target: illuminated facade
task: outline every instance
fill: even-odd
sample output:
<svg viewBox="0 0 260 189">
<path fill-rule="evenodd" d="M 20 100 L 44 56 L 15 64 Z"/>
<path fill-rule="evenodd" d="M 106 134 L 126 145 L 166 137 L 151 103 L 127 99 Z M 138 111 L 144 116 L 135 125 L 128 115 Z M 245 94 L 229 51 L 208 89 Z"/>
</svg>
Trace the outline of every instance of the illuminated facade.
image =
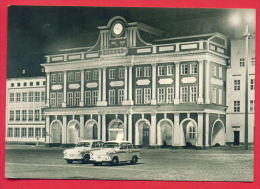
<svg viewBox="0 0 260 189">
<path fill-rule="evenodd" d="M 43 65 L 46 73 L 46 143 L 50 145 L 63 144 L 74 144 L 81 139 L 102 139 L 103 141 L 125 139 L 137 146 L 152 147 L 168 146 L 181 147 L 188 145 L 203 147 L 225 144 L 226 116 L 226 75 L 228 55 L 228 46 L 226 37 L 218 33 L 172 38 L 163 38 L 163 32 L 145 24 L 135 22 L 129 23 L 123 18 L 118 16 L 113 18 L 104 26 L 98 27 L 100 35 L 95 45 L 91 47 L 67 49 L 63 49 L 59 53 L 52 55 L 46 55 L 46 61 Z"/>
</svg>

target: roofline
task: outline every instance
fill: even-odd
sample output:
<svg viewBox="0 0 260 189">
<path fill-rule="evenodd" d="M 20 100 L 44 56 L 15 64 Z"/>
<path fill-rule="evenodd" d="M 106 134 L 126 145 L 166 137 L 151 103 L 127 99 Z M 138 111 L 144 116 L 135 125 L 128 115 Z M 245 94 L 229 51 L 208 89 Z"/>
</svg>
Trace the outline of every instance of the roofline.
<svg viewBox="0 0 260 189">
<path fill-rule="evenodd" d="M 44 79 L 47 77 L 43 76 L 28 76 L 24 77 L 20 77 L 8 78 L 5 79 L 9 81 L 10 80 L 18 80 L 31 79 L 39 78 L 40 80 L 40 78 Z"/>
<path fill-rule="evenodd" d="M 78 50 L 89 49 L 93 47 L 91 46 L 87 47 L 79 47 L 64 49 L 59 49 L 59 51 L 65 51 Z"/>
<path fill-rule="evenodd" d="M 185 39 L 195 37 L 201 37 L 215 35 L 220 35 L 224 37 L 225 37 L 225 36 L 218 32 L 214 32 L 214 33 L 203 34 L 195 35 L 185 36 L 168 38 L 155 40 L 155 42 L 164 41 L 172 40 L 181 39 Z"/>
</svg>

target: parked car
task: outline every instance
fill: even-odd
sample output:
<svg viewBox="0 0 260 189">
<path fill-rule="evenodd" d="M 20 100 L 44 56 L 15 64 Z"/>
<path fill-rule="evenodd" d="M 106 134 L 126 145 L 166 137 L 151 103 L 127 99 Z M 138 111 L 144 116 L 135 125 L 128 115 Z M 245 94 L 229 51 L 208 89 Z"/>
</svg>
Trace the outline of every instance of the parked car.
<svg viewBox="0 0 260 189">
<path fill-rule="evenodd" d="M 94 162 L 94 165 L 102 165 L 102 163 L 109 163 L 112 165 L 117 165 L 122 162 L 129 162 L 132 164 L 136 164 L 139 158 L 140 159 L 141 158 L 139 149 L 134 149 L 132 144 L 130 142 L 124 141 L 119 141 L 121 142 L 115 141 L 109 141 L 104 143 L 103 147 L 99 150 L 93 151 L 90 154 L 90 161 Z"/>
<path fill-rule="evenodd" d="M 63 151 L 64 157 L 64 158 L 68 164 L 74 163 L 72 162 L 74 161 L 81 161 L 84 163 L 88 163 L 90 158 L 90 152 L 92 151 L 101 149 L 104 143 L 102 141 L 98 140 L 82 140 L 81 139 L 75 147 L 76 148 L 67 149 Z"/>
</svg>

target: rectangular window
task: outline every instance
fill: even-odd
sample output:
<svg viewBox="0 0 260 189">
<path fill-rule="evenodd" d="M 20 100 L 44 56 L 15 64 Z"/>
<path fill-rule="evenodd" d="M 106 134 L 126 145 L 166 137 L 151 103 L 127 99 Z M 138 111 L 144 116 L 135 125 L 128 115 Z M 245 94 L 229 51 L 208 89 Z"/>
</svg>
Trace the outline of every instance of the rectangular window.
<svg viewBox="0 0 260 189">
<path fill-rule="evenodd" d="M 234 101 L 234 112 L 240 112 L 240 101 Z"/>
<path fill-rule="evenodd" d="M 98 90 L 93 90 L 92 93 L 92 104 L 94 107 L 97 103 L 98 97 Z"/>
<path fill-rule="evenodd" d="M 74 100 L 74 106 L 79 106 L 80 102 L 80 92 L 74 92 L 74 98 L 75 102 Z"/>
<path fill-rule="evenodd" d="M 41 137 L 41 128 L 35 128 L 35 137 Z"/>
<path fill-rule="evenodd" d="M 51 76 L 51 83 L 56 83 L 56 74 L 52 73 Z"/>
<path fill-rule="evenodd" d="M 73 99 L 74 101 L 73 96 L 73 92 L 68 92 L 68 104 L 69 106 L 73 106 Z"/>
<path fill-rule="evenodd" d="M 27 94 L 28 93 L 24 92 L 22 94 L 22 100 L 23 102 L 27 102 Z"/>
<path fill-rule="evenodd" d="M 16 121 L 20 121 L 20 110 L 16 110 Z"/>
<path fill-rule="evenodd" d="M 46 129 L 44 128 L 42 128 L 42 137 L 43 139 L 46 135 Z"/>
<path fill-rule="evenodd" d="M 39 121 L 40 119 L 40 110 L 35 110 L 35 121 Z"/>
<path fill-rule="evenodd" d="M 144 67 L 144 77 L 150 77 L 151 75 L 151 67 Z"/>
<path fill-rule="evenodd" d="M 28 128 L 28 137 L 33 138 L 34 136 L 34 128 Z"/>
<path fill-rule="evenodd" d="M 219 78 L 222 78 L 223 73 L 222 68 L 220 65 L 219 70 Z"/>
<path fill-rule="evenodd" d="M 13 128 L 8 128 L 7 133 L 7 137 L 13 137 Z"/>
<path fill-rule="evenodd" d="M 11 87 L 14 87 L 14 83 L 11 83 Z"/>
<path fill-rule="evenodd" d="M 124 68 L 119 68 L 119 79 L 123 79 L 124 77 L 124 72 L 125 72 Z"/>
<path fill-rule="evenodd" d="M 14 102 L 14 93 L 10 93 L 10 100 L 9 98 L 10 102 Z"/>
<path fill-rule="evenodd" d="M 57 107 L 61 107 L 62 106 L 63 98 L 63 93 L 62 92 L 58 92 L 57 95 Z"/>
<path fill-rule="evenodd" d="M 33 92 L 29 92 L 29 97 L 28 101 L 31 102 L 33 102 L 34 98 L 34 93 Z"/>
<path fill-rule="evenodd" d="M 165 76 L 165 66 L 158 66 L 158 76 Z"/>
<path fill-rule="evenodd" d="M 254 82 L 255 84 L 254 79 L 250 79 L 250 89 L 253 90 L 254 90 Z"/>
<path fill-rule="evenodd" d="M 167 75 L 169 76 L 173 75 L 174 71 L 174 66 L 172 65 L 167 65 Z"/>
<path fill-rule="evenodd" d="M 252 57 L 251 60 L 251 64 L 254 65 L 255 65 L 255 57 Z"/>
<path fill-rule="evenodd" d="M 68 75 L 68 82 L 74 82 L 74 73 L 73 72 L 69 72 Z"/>
<path fill-rule="evenodd" d="M 185 75 L 188 74 L 188 65 L 186 64 L 181 64 L 181 75 Z"/>
<path fill-rule="evenodd" d="M 27 120 L 27 110 L 22 110 L 22 120 L 25 121 Z"/>
<path fill-rule="evenodd" d="M 21 94 L 20 93 L 16 93 L 16 102 L 20 102 L 21 100 Z"/>
<path fill-rule="evenodd" d="M 27 86 L 27 83 L 25 82 L 24 81 L 23 86 Z"/>
<path fill-rule="evenodd" d="M 39 86 L 40 84 L 40 82 L 36 82 L 36 85 Z"/>
<path fill-rule="evenodd" d="M 219 104 L 222 104 L 222 89 L 219 89 Z"/>
<path fill-rule="evenodd" d="M 212 103 L 217 103 L 217 89 L 213 87 L 212 90 Z"/>
<path fill-rule="evenodd" d="M 75 72 L 75 82 L 80 82 L 81 78 L 81 73 L 79 72 Z"/>
<path fill-rule="evenodd" d="M 217 76 L 217 69 L 215 65 L 212 65 L 212 74 L 213 76 Z"/>
<path fill-rule="evenodd" d="M 62 83 L 63 81 L 63 73 L 58 73 L 58 83 Z"/>
<path fill-rule="evenodd" d="M 122 104 L 122 103 L 124 99 L 124 89 L 119 89 L 118 92 L 118 104 Z"/>
<path fill-rule="evenodd" d="M 27 137 L 27 128 L 21 128 L 21 137 Z"/>
<path fill-rule="evenodd" d="M 173 103 L 174 99 L 174 91 L 173 87 L 167 87 L 167 96 L 166 103 Z"/>
<path fill-rule="evenodd" d="M 35 102 L 40 102 L 40 92 L 35 92 Z"/>
<path fill-rule="evenodd" d="M 144 104 L 149 104 L 151 101 L 151 88 L 144 88 Z"/>
<path fill-rule="evenodd" d="M 136 67 L 136 77 L 138 78 L 143 76 L 142 69 L 142 67 Z"/>
<path fill-rule="evenodd" d="M 14 120 L 14 111 L 12 109 L 9 114 L 10 114 L 9 117 L 10 115 L 9 120 L 12 121 Z"/>
<path fill-rule="evenodd" d="M 190 102 L 196 102 L 197 100 L 197 87 L 195 86 L 191 86 L 190 89 Z"/>
<path fill-rule="evenodd" d="M 85 91 L 85 105 L 87 106 L 91 106 L 91 91 Z"/>
<path fill-rule="evenodd" d="M 41 102 L 45 102 L 45 92 L 43 90 L 41 93 Z"/>
<path fill-rule="evenodd" d="M 98 70 L 94 70 L 93 73 L 93 80 L 98 80 Z"/>
<path fill-rule="evenodd" d="M 41 120 L 44 121 L 45 119 L 45 115 L 43 110 L 41 110 Z"/>
<path fill-rule="evenodd" d="M 115 79 L 115 69 L 109 69 L 109 79 Z"/>
<path fill-rule="evenodd" d="M 183 87 L 179 88 L 181 89 L 181 102 L 184 103 L 188 102 L 188 87 Z"/>
<path fill-rule="evenodd" d="M 33 110 L 29 110 L 28 113 L 29 111 L 29 121 L 33 121 Z"/>
<path fill-rule="evenodd" d="M 109 90 L 109 105 L 115 105 L 115 90 Z"/>
<path fill-rule="evenodd" d="M 245 65 L 245 58 L 240 58 L 240 67 L 244 67 Z"/>
<path fill-rule="evenodd" d="M 254 110 L 254 100 L 250 100 L 250 112 L 253 112 Z"/>
<path fill-rule="evenodd" d="M 143 94 L 142 95 L 142 90 L 143 89 L 140 88 L 136 89 L 136 91 L 135 100 L 136 104 L 142 104 Z"/>
<path fill-rule="evenodd" d="M 85 71 L 85 79 L 86 81 L 90 81 L 91 79 L 91 71 Z"/>
<path fill-rule="evenodd" d="M 14 132 L 15 130 L 14 134 L 14 137 L 20 137 L 20 128 L 15 128 Z"/>
<path fill-rule="evenodd" d="M 158 103 L 165 103 L 165 88 L 158 88 Z"/>
<path fill-rule="evenodd" d="M 234 91 L 239 91 L 240 89 L 240 80 L 234 80 Z"/>
<path fill-rule="evenodd" d="M 33 86 L 33 82 L 28 83 L 31 85 L 29 86 Z M 56 80 L 56 74 L 55 76 L 55 82 Z"/>
<path fill-rule="evenodd" d="M 190 74 L 197 74 L 198 72 L 198 65 L 195 63 L 191 64 L 190 65 Z"/>
<path fill-rule="evenodd" d="M 52 107 L 56 107 L 56 93 L 50 93 L 50 106 Z"/>
</svg>

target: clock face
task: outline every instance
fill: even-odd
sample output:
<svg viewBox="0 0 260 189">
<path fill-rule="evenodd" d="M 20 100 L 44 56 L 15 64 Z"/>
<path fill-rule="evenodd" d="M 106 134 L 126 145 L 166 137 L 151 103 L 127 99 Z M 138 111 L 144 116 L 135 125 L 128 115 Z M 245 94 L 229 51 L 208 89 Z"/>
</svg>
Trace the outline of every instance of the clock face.
<svg viewBox="0 0 260 189">
<path fill-rule="evenodd" d="M 119 35 L 122 33 L 123 29 L 123 25 L 120 23 L 116 23 L 113 28 L 113 30 L 114 34 Z"/>
</svg>

